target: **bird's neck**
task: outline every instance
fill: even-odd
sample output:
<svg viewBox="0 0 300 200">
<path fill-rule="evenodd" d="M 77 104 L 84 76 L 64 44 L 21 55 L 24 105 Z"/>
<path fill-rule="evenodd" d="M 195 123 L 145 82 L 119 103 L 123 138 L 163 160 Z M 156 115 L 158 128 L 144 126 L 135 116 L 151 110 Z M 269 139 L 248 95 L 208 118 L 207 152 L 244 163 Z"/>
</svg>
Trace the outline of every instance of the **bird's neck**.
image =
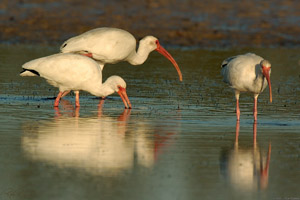
<svg viewBox="0 0 300 200">
<path fill-rule="evenodd" d="M 138 49 L 136 53 L 135 50 L 132 55 L 128 58 L 128 62 L 133 65 L 140 65 L 144 63 L 148 57 L 150 52 L 149 50 L 142 45 L 140 44 Z"/>
<path fill-rule="evenodd" d="M 258 73 L 256 79 L 254 80 L 254 84 L 260 91 L 261 92 L 266 88 L 267 84 L 266 78 L 264 77 L 262 73 Z"/>
<path fill-rule="evenodd" d="M 105 97 L 110 95 L 114 93 L 115 92 L 112 88 L 111 85 L 106 82 L 104 82 L 104 83 L 96 87 L 95 88 L 93 91 L 89 91 L 94 95 L 100 97 Z"/>
</svg>

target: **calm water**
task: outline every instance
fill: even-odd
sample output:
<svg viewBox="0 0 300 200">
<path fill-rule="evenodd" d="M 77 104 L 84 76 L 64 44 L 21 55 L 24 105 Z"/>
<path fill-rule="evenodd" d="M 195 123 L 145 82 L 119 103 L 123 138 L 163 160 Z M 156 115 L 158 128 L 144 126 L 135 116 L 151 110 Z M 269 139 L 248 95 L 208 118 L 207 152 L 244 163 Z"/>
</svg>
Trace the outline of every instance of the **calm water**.
<svg viewBox="0 0 300 200">
<path fill-rule="evenodd" d="M 300 199 L 299 185 L 300 179 L 300 49 L 251 49 L 210 51 L 206 50 L 176 50 L 170 51 L 179 64 L 183 73 L 183 83 L 179 83 L 176 71 L 169 62 L 157 53 L 152 53 L 146 63 L 141 66 L 131 66 L 125 62 L 104 67 L 104 79 L 113 74 L 121 75 L 127 81 L 127 92 L 133 106 L 133 110 L 124 110 L 122 101 L 115 93 L 103 102 L 87 93 L 82 93 L 80 110 L 74 108 L 74 95 L 68 95 L 61 103 L 59 109 L 52 109 L 53 101 L 58 91 L 49 85 L 42 79 L 35 77 L 18 77 L 23 62 L 57 52 L 58 47 L 24 46 L 0 46 L 0 163 L 0 199 L 130 199 L 134 200 L 143 199 L 263 199 Z M 240 99 L 241 115 L 241 124 L 236 124 L 234 92 L 222 82 L 220 74 L 220 64 L 224 58 L 249 51 L 254 52 L 270 60 L 272 64 L 272 74 L 273 104 L 268 103 L 268 89 L 259 96 L 257 128 L 253 123 L 252 112 L 253 101 L 251 94 L 242 94 Z"/>
</svg>

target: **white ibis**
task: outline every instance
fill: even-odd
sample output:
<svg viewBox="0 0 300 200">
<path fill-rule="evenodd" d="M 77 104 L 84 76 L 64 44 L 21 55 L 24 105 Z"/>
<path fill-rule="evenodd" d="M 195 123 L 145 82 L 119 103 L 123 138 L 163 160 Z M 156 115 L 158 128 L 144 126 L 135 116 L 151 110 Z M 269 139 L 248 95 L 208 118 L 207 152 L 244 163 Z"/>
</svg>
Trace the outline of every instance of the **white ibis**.
<svg viewBox="0 0 300 200">
<path fill-rule="evenodd" d="M 235 90 L 236 106 L 236 114 L 238 122 L 240 119 L 239 98 L 240 92 L 250 92 L 254 94 L 254 110 L 253 108 L 254 121 L 257 121 L 257 99 L 260 93 L 265 89 L 268 83 L 269 88 L 269 92 L 270 102 L 272 102 L 272 94 L 270 76 L 271 70 L 271 66 L 270 62 L 266 60 L 259 56 L 252 53 L 246 53 L 248 54 L 240 55 L 228 58 L 222 62 L 222 69 L 221 73 L 223 77 L 223 81 L 227 83 Z"/>
<path fill-rule="evenodd" d="M 63 92 L 73 90 L 76 95 L 76 106 L 79 107 L 79 91 L 82 90 L 86 91 L 96 96 L 104 97 L 117 92 L 121 97 L 126 108 L 132 108 L 126 92 L 126 83 L 121 77 L 117 76 L 112 76 L 107 79 L 103 84 L 102 81 L 102 72 L 97 62 L 90 58 L 77 54 L 56 54 L 49 56 L 33 60 L 26 63 L 22 66 L 23 70 L 20 74 L 22 76 L 38 76 L 42 77 L 46 79 L 48 83 L 55 87 L 58 87 L 60 91 L 54 103 L 54 107 L 58 107 L 60 99 L 63 93 Z"/>
<path fill-rule="evenodd" d="M 60 48 L 61 52 L 66 53 L 79 53 L 91 57 L 97 61 L 100 65 L 101 69 L 103 69 L 106 63 L 110 63 L 114 64 L 123 61 L 127 61 L 133 65 L 140 65 L 144 63 L 148 57 L 149 53 L 155 50 L 163 55 L 172 62 L 178 73 L 180 81 L 182 81 L 182 75 L 180 69 L 178 65 L 171 55 L 161 46 L 157 38 L 151 36 L 147 36 L 140 40 L 138 49 L 136 52 L 136 40 L 133 35 L 126 31 L 118 28 L 112 28 L 104 27 L 102 28 L 97 28 L 86 32 L 78 36 L 71 38 L 64 42 Z"/>
</svg>

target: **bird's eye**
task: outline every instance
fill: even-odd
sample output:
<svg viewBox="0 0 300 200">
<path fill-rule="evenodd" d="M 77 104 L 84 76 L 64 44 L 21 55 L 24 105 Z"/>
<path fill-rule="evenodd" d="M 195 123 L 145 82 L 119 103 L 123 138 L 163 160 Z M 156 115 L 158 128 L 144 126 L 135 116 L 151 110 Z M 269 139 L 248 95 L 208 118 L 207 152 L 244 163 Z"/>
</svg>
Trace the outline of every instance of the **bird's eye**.
<svg viewBox="0 0 300 200">
<path fill-rule="evenodd" d="M 67 44 L 66 42 L 63 46 L 63 48 L 67 46 Z"/>
<path fill-rule="evenodd" d="M 157 39 L 155 42 L 157 45 L 159 43 Z"/>
</svg>

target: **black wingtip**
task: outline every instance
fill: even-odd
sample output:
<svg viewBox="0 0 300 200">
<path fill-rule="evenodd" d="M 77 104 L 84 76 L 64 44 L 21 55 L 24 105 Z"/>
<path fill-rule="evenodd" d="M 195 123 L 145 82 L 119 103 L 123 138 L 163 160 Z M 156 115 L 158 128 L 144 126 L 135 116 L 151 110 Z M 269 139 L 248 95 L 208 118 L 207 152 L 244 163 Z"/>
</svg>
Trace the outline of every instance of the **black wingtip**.
<svg viewBox="0 0 300 200">
<path fill-rule="evenodd" d="M 24 69 L 23 67 L 23 71 L 20 72 L 20 74 L 26 71 L 28 71 L 38 76 L 40 76 L 40 75 L 37 71 L 29 69 Z"/>
</svg>

